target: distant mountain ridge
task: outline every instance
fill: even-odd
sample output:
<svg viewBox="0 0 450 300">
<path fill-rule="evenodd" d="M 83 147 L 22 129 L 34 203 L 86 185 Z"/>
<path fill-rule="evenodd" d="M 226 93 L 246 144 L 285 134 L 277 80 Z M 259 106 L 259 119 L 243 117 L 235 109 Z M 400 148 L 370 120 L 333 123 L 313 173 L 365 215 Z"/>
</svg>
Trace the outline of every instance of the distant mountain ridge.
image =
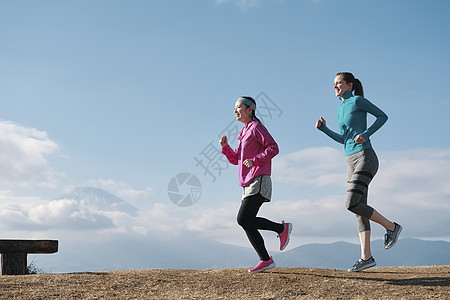
<svg viewBox="0 0 450 300">
<path fill-rule="evenodd" d="M 171 236 L 159 235 L 154 232 L 147 234 L 136 234 L 128 232 L 86 231 L 80 235 L 60 236 L 60 251 L 53 255 L 36 255 L 36 263 L 45 270 L 50 269 L 54 272 L 74 272 L 143 269 L 153 268 L 164 269 L 201 269 L 246 268 L 254 266 L 259 258 L 251 247 L 239 247 L 221 243 L 199 236 L 194 233 L 182 236 Z M 336 242 L 329 244 L 309 244 L 286 250 L 282 252 L 270 251 L 278 267 L 335 269 L 346 270 L 360 257 L 360 245 L 343 242 Z M 450 265 L 450 242 L 440 241 L 427 241 L 410 238 L 403 238 L 391 249 L 385 251 L 382 239 L 372 241 L 372 252 L 378 266 L 415 266 Z M 134 216 L 138 216 L 139 210 L 118 197 L 98 188 L 88 187 L 80 187 L 58 197 L 56 200 L 76 200 L 82 209 L 91 208 L 93 212 L 98 211 L 122 212 Z M 95 217 L 103 217 L 110 221 L 104 228 L 113 227 L 112 221 L 100 213 Z M 96 223 L 87 229 L 99 229 Z M 76 223 L 77 230 L 81 223 Z"/>
<path fill-rule="evenodd" d="M 385 250 L 383 240 L 374 240 L 371 244 L 372 253 L 378 266 L 419 266 L 442 265 L 450 265 L 450 243 L 443 241 L 428 241 L 411 238 L 405 238 L 399 240 L 397 244 L 389 250 Z M 357 244 L 353 244 L 345 242 L 336 242 L 331 244 L 311 244 L 300 246 L 290 250 L 274 255 L 274 259 L 279 267 L 305 267 L 347 270 L 360 256 L 360 246 Z"/>
<path fill-rule="evenodd" d="M 223 244 L 210 240 L 205 240 L 198 237 L 181 237 L 176 239 L 158 240 L 130 236 L 123 234 L 117 237 L 111 236 L 100 243 L 91 243 L 89 247 L 81 248 L 77 246 L 77 241 L 68 240 L 61 244 L 62 251 L 54 256 L 45 255 L 36 257 L 38 266 L 47 265 L 55 272 L 75 272 L 142 269 L 211 269 L 234 268 L 246 268 L 254 266 L 259 259 L 253 249 Z M 308 244 L 284 252 L 273 253 L 273 257 L 278 267 L 301 268 L 310 268 L 347 270 L 360 256 L 360 245 L 344 242 L 338 242 L 330 244 Z M 393 266 L 417 266 L 450 265 L 450 243 L 443 241 L 428 241 L 406 238 L 400 240 L 393 248 L 388 250 L 384 249 L 382 240 L 376 240 L 372 242 L 372 251 L 378 267 Z M 122 241 L 118 245 L 117 240 Z"/>
</svg>

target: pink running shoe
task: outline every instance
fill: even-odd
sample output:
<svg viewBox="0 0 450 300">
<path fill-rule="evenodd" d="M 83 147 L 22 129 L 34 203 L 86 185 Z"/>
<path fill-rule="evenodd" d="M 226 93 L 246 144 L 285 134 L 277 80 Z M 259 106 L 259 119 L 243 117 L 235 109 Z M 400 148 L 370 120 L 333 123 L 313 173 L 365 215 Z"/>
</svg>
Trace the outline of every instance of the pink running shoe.
<svg viewBox="0 0 450 300">
<path fill-rule="evenodd" d="M 290 235 L 292 230 L 292 224 L 290 223 L 285 223 L 283 220 L 282 223 L 284 225 L 284 229 L 282 233 L 280 233 L 277 237 L 281 238 L 280 239 L 280 251 L 284 250 L 288 244 L 290 239 Z"/>
<path fill-rule="evenodd" d="M 258 264 L 253 268 L 248 270 L 250 272 L 258 273 L 275 267 L 276 265 L 271 256 L 270 259 L 268 261 L 264 261 L 260 260 Z"/>
</svg>

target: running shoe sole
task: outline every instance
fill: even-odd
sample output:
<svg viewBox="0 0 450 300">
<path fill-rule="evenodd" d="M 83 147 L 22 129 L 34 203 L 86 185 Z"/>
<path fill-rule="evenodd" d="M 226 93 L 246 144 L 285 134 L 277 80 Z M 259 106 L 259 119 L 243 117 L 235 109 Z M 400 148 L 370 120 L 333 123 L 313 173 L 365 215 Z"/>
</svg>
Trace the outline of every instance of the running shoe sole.
<svg viewBox="0 0 450 300">
<path fill-rule="evenodd" d="M 368 263 L 362 265 L 358 268 L 355 268 L 355 267 L 360 261 L 357 262 L 353 267 L 348 269 L 349 272 L 358 272 L 376 266 L 376 264 L 375 260 L 371 260 L 373 261 L 367 262 Z"/>
<path fill-rule="evenodd" d="M 385 244 L 385 249 L 387 250 L 393 247 L 396 243 L 397 242 L 401 232 L 402 232 L 402 226 L 396 223 L 395 222 L 396 226 L 396 229 L 398 225 L 398 233 L 396 235 L 395 239 L 394 239 L 389 243 L 386 245 Z"/>
<path fill-rule="evenodd" d="M 288 231 L 286 240 L 284 244 L 285 245 L 280 245 L 280 251 L 282 251 L 286 248 L 289 243 L 290 239 L 290 235 L 292 230 L 292 223 L 283 223 L 288 225 Z M 280 239 L 281 241 L 281 238 Z"/>
<path fill-rule="evenodd" d="M 253 273 L 258 273 L 274 268 L 276 265 L 274 261 L 273 263 L 263 268 L 257 270 L 249 269 L 248 272 Z"/>
</svg>

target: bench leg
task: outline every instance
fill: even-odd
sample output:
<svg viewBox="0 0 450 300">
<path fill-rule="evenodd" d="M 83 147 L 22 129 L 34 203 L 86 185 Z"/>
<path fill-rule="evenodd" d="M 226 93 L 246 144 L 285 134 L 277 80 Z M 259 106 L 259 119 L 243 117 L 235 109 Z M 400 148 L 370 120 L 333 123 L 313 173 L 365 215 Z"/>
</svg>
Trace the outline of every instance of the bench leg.
<svg viewBox="0 0 450 300">
<path fill-rule="evenodd" d="M 27 253 L 2 253 L 1 256 L 1 271 L 2 275 L 24 275 L 26 274 L 27 262 Z"/>
</svg>

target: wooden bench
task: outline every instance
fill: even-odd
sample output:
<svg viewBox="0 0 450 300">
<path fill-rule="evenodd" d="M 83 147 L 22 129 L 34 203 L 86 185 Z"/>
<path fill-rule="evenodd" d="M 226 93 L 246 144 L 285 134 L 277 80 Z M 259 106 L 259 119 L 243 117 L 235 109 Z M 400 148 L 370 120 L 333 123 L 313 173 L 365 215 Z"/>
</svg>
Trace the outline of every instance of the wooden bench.
<svg viewBox="0 0 450 300">
<path fill-rule="evenodd" d="M 27 267 L 27 254 L 34 253 L 32 254 L 47 253 L 54 253 L 58 251 L 58 240 L 0 240 L 1 266 L 1 275 L 25 275 Z"/>
</svg>

